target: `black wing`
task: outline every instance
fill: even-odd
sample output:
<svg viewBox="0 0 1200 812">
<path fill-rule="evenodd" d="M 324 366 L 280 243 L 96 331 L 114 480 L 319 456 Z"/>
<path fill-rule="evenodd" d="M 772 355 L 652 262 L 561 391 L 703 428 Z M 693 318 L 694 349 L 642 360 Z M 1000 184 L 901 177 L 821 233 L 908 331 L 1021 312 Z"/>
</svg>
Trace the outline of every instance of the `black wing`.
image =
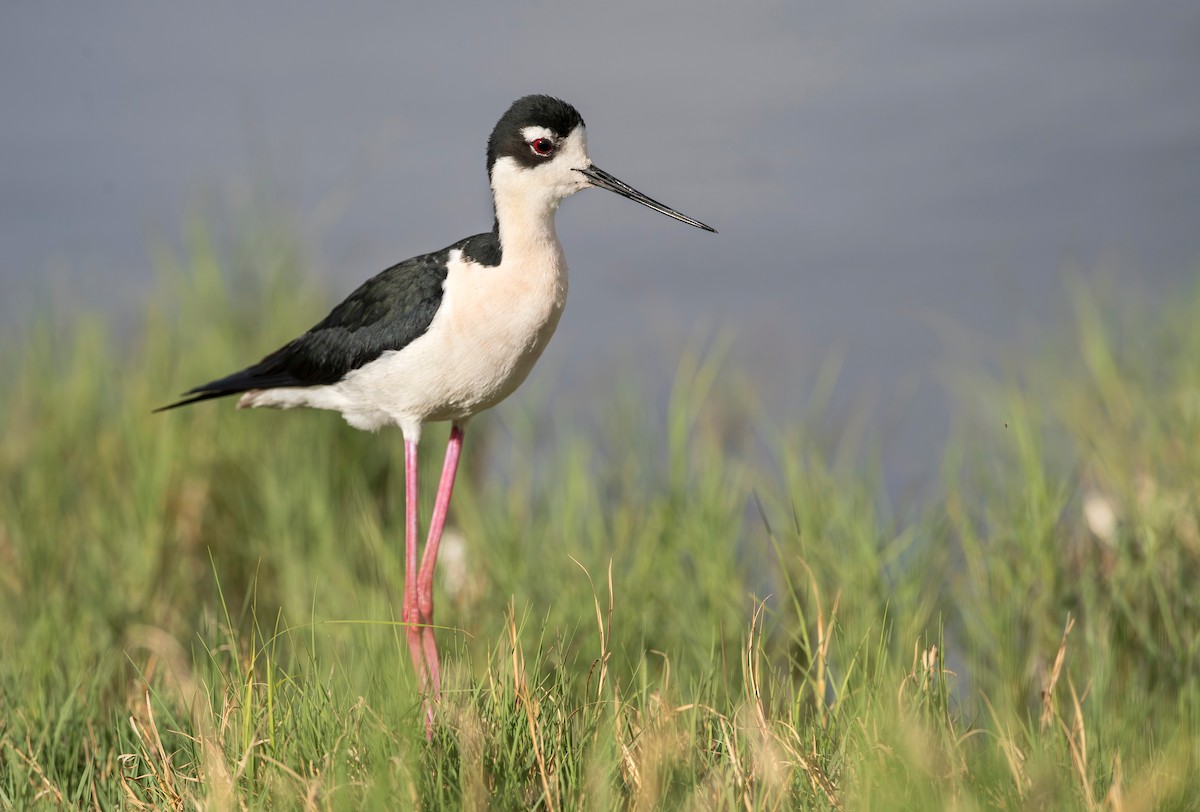
<svg viewBox="0 0 1200 812">
<path fill-rule="evenodd" d="M 338 382 L 348 373 L 374 360 L 388 350 L 400 350 L 427 330 L 442 300 L 450 248 L 439 252 L 412 258 L 385 270 L 362 285 L 310 330 L 246 369 L 188 390 L 182 400 L 155 410 L 163 411 L 198 402 L 258 389 L 326 385 Z"/>
</svg>

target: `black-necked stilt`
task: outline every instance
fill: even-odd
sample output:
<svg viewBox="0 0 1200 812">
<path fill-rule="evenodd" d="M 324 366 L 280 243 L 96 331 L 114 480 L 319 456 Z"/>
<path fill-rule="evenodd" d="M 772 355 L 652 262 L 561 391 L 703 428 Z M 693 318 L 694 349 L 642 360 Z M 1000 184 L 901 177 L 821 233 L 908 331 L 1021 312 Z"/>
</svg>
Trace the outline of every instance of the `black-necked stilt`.
<svg viewBox="0 0 1200 812">
<path fill-rule="evenodd" d="M 609 190 L 710 233 L 715 230 L 648 197 L 595 166 L 587 155 L 585 124 L 573 106 L 550 96 L 530 95 L 516 101 L 496 124 L 488 143 L 487 160 L 496 220 L 491 232 L 468 237 L 443 250 L 403 261 L 364 283 L 315 327 L 250 367 L 187 391 L 185 398 L 158 411 L 239 393 L 238 407 L 310 407 L 339 411 L 350 425 L 367 431 L 398 424 L 405 439 L 406 507 L 405 591 L 403 610 L 411 656 L 426 699 L 427 733 L 432 727 L 432 705 L 440 693 L 439 660 L 433 628 L 433 574 L 462 444 L 464 426 L 472 416 L 500 402 L 519 386 L 545 348 L 559 320 L 567 295 L 567 265 L 555 231 L 554 214 L 563 198 L 590 186 Z M 452 421 L 452 428 L 425 549 L 418 569 L 417 448 L 424 422 Z"/>
</svg>

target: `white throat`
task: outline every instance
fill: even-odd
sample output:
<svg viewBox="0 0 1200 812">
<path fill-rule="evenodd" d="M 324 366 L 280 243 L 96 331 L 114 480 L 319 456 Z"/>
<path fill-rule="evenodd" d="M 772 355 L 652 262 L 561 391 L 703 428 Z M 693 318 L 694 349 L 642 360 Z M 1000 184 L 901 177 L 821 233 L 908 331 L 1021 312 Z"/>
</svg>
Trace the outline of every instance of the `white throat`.
<svg viewBox="0 0 1200 812">
<path fill-rule="evenodd" d="M 511 165 L 516 164 L 510 159 L 500 159 L 493 168 L 493 197 L 503 257 L 507 260 L 511 252 L 519 256 L 541 253 L 559 246 L 555 226 L 555 213 L 562 198 L 529 176 L 531 172 L 513 171 Z"/>
</svg>

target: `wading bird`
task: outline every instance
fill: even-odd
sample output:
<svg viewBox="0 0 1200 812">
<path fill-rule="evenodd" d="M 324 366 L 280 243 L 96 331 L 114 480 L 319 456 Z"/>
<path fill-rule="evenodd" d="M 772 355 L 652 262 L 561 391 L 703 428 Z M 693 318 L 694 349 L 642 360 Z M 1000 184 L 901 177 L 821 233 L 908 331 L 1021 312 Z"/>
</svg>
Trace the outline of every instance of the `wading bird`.
<svg viewBox="0 0 1200 812">
<path fill-rule="evenodd" d="M 405 441 L 406 506 L 404 620 L 412 659 L 424 697 L 427 735 L 432 733 L 433 702 L 440 697 L 440 667 L 433 626 L 433 576 L 466 426 L 472 416 L 499 403 L 521 384 L 545 348 L 560 319 L 567 295 L 567 265 L 555 229 L 554 214 L 563 198 L 590 186 L 609 190 L 710 233 L 715 230 L 648 197 L 594 165 L 588 156 L 584 121 L 573 106 L 550 96 L 532 95 L 517 100 L 498 121 L 488 141 L 487 162 L 495 215 L 492 231 L 462 239 L 447 248 L 400 262 L 364 283 L 313 328 L 248 368 L 189 390 L 182 399 L 157 411 L 240 393 L 238 407 L 315 408 L 338 411 L 352 427 L 373 431 L 388 425 L 399 425 Z M 452 427 L 425 548 L 418 568 L 417 450 L 423 424 L 450 420 Z"/>
</svg>

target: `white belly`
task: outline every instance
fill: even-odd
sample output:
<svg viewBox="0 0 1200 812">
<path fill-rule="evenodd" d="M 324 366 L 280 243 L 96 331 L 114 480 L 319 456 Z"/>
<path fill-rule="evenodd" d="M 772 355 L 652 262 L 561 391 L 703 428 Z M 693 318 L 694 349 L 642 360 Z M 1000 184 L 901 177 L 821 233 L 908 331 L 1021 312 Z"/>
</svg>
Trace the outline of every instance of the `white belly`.
<svg viewBox="0 0 1200 812">
<path fill-rule="evenodd" d="M 320 388 L 266 390 L 244 404 L 281 407 L 306 406 L 338 410 L 355 427 L 371 430 L 397 423 L 408 438 L 418 438 L 422 422 L 465 419 L 500 402 L 523 382 L 548 343 L 562 314 L 567 292 L 567 270 L 557 243 L 551 255 L 536 263 L 503 262 L 493 268 L 463 261 L 458 251 L 452 254 L 442 302 L 428 330 L 401 350 L 389 352 L 347 375 L 341 382 Z"/>
</svg>

